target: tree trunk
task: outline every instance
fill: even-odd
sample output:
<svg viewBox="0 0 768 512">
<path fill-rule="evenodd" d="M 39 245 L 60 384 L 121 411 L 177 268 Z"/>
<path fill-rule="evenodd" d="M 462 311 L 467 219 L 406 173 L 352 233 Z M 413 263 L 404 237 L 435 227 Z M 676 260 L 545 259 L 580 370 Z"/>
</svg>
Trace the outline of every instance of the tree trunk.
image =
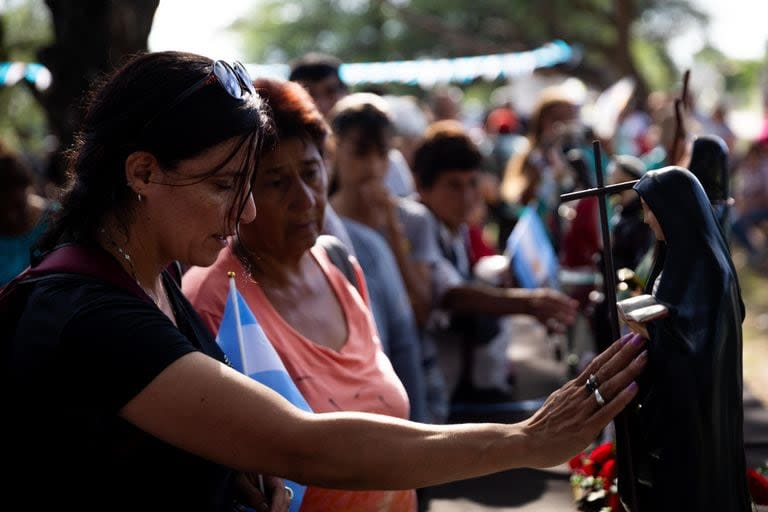
<svg viewBox="0 0 768 512">
<path fill-rule="evenodd" d="M 37 96 L 47 113 L 50 128 L 59 141 L 60 149 L 66 149 L 72 144 L 74 133 L 81 119 L 83 98 L 94 79 L 113 70 L 129 55 L 147 50 L 147 40 L 159 0 L 46 0 L 53 19 L 55 43 L 39 52 L 39 59 L 52 73 L 52 83 L 48 90 Z M 48 174 L 50 179 L 60 185 L 64 180 L 64 161 L 59 150 L 50 163 Z"/>
<path fill-rule="evenodd" d="M 617 39 L 616 51 L 614 57 L 614 61 L 622 76 L 628 76 L 634 79 L 636 84 L 635 92 L 636 97 L 640 99 L 640 105 L 644 104 L 649 92 L 648 85 L 644 78 L 639 72 L 634 62 L 631 52 L 630 44 L 631 32 L 631 26 L 636 16 L 631 0 L 617 0 L 615 4 L 615 8 Z"/>
</svg>

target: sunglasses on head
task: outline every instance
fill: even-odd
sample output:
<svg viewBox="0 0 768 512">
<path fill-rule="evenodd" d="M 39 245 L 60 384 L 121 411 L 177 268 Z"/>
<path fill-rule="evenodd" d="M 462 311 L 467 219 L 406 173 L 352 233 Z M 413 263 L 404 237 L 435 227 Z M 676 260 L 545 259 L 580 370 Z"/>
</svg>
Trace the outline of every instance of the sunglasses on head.
<svg viewBox="0 0 768 512">
<path fill-rule="evenodd" d="M 256 93 L 251 77 L 243 65 L 239 61 L 235 61 L 231 64 L 223 60 L 215 60 L 209 74 L 180 93 L 167 107 L 162 109 L 145 124 L 142 131 L 146 131 L 149 126 L 164 114 L 166 114 L 197 91 L 206 86 L 213 83 L 217 83 L 233 98 L 239 100 L 245 100 L 246 97 L 255 95 Z"/>
</svg>

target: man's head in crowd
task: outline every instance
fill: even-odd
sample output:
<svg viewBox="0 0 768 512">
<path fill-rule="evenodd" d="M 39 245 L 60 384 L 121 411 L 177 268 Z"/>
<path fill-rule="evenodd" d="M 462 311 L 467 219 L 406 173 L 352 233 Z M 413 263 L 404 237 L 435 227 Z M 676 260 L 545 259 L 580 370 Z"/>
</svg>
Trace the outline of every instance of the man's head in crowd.
<svg viewBox="0 0 768 512">
<path fill-rule="evenodd" d="M 393 120 L 395 136 L 393 146 L 400 151 L 411 169 L 413 165 L 413 158 L 415 150 L 422 141 L 428 125 L 427 115 L 416 97 L 408 95 L 395 96 L 389 95 L 383 97 L 388 103 Z"/>
<path fill-rule="evenodd" d="M 535 144 L 547 144 L 551 138 L 555 136 L 559 127 L 578 121 L 579 117 L 579 107 L 567 93 L 561 87 L 553 86 L 543 90 L 540 94 L 537 103 L 531 116 L 529 128 L 529 136 Z"/>
<path fill-rule="evenodd" d="M 328 116 L 330 111 L 339 99 L 343 98 L 347 93 L 347 87 L 341 79 L 339 72 L 341 61 L 335 57 L 318 53 L 309 53 L 291 63 L 291 69 L 289 80 L 298 82 L 305 87 L 314 101 L 318 109 L 324 116 Z"/>
<path fill-rule="evenodd" d="M 463 91 L 459 88 L 455 86 L 442 86 L 437 88 L 430 94 L 430 104 L 432 111 L 434 121 L 449 120 L 458 120 L 461 116 L 461 105 L 463 98 Z"/>
<path fill-rule="evenodd" d="M 456 230 L 466 222 L 480 200 L 479 184 L 482 161 L 482 154 L 458 121 L 442 121 L 433 124 L 427 131 L 425 139 L 416 151 L 414 158 L 414 173 L 418 190 L 422 200 L 442 223 L 452 230 Z"/>
<path fill-rule="evenodd" d="M 616 184 L 633 180 L 638 180 L 643 176 L 646 170 L 645 165 L 642 160 L 632 155 L 616 155 L 609 164 L 607 168 L 608 180 L 608 184 Z M 618 194 L 618 200 L 621 205 L 625 206 L 640 200 L 635 190 L 629 189 L 623 191 Z"/>
<path fill-rule="evenodd" d="M 387 102 L 381 97 L 371 93 L 356 93 L 345 97 L 339 101 L 329 114 L 329 119 L 335 139 L 335 166 L 336 178 L 340 187 L 351 184 L 373 180 L 383 180 L 388 170 L 388 153 L 392 145 L 394 129 Z"/>
</svg>

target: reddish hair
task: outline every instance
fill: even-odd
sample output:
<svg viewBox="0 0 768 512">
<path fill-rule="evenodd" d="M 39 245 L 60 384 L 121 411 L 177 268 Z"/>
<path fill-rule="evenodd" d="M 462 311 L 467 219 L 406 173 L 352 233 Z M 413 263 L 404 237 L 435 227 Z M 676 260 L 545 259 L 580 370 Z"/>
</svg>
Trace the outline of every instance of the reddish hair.
<svg viewBox="0 0 768 512">
<path fill-rule="evenodd" d="M 273 121 L 273 128 L 264 138 L 264 150 L 269 152 L 275 149 L 279 140 L 296 137 L 314 143 L 322 156 L 326 138 L 330 132 L 330 128 L 317 108 L 312 98 L 302 86 L 295 82 L 276 79 L 261 78 L 254 81 L 254 85 L 260 97 L 266 102 Z"/>
</svg>

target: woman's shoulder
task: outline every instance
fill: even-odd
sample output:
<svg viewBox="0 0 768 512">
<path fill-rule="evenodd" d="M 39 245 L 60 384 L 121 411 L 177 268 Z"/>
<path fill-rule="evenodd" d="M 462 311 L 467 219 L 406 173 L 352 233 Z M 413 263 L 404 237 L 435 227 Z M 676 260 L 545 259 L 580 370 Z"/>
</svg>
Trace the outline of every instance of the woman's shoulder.
<svg viewBox="0 0 768 512">
<path fill-rule="evenodd" d="M 152 310 L 151 305 L 133 294 L 95 277 L 78 274 L 57 273 L 30 280 L 26 285 L 29 289 L 29 306 L 38 306 L 49 312 L 52 307 L 73 316 L 85 310 L 114 307 Z"/>
<path fill-rule="evenodd" d="M 431 217 L 431 212 L 422 202 L 410 197 L 399 197 L 397 200 L 397 207 L 401 216 L 417 219 L 422 219 Z"/>
<path fill-rule="evenodd" d="M 9 299 L 11 308 L 19 314 L 13 319 L 11 328 L 15 339 L 50 339 L 51 343 L 65 333 L 79 326 L 87 325 L 89 332 L 106 331 L 113 332 L 125 332 L 148 323 L 164 322 L 168 319 L 150 303 L 129 292 L 94 277 L 77 274 L 58 273 L 36 278 L 19 284 Z"/>
</svg>

